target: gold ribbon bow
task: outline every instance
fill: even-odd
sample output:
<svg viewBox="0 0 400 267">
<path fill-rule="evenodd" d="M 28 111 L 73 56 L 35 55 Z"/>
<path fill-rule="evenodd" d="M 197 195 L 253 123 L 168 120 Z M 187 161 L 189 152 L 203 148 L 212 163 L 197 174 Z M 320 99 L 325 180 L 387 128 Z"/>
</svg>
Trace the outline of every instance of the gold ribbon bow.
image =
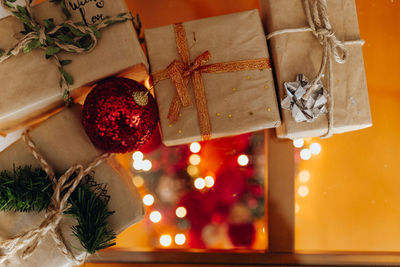
<svg viewBox="0 0 400 267">
<path fill-rule="evenodd" d="M 174 83 L 176 89 L 176 93 L 169 108 L 168 118 L 171 123 L 176 122 L 179 117 L 179 113 L 182 107 L 188 107 L 193 105 L 188 90 L 189 81 L 192 80 L 192 82 L 197 110 L 200 129 L 203 141 L 211 139 L 211 125 L 204 85 L 202 78 L 202 73 L 214 73 L 235 72 L 249 70 L 258 70 L 271 68 L 270 60 L 267 58 L 263 58 L 251 60 L 242 60 L 211 64 L 207 64 L 211 58 L 211 54 L 208 50 L 199 55 L 191 64 L 189 49 L 185 30 L 182 23 L 174 24 L 175 37 L 178 50 L 181 60 L 175 60 L 164 70 L 152 74 L 153 83 L 155 84 L 163 80 L 171 79 Z"/>
</svg>

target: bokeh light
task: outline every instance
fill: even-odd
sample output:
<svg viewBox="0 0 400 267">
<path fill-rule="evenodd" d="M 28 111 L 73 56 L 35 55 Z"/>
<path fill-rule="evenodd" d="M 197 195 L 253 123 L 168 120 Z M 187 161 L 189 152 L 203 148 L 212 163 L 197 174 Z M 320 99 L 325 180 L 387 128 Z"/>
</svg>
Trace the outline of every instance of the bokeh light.
<svg viewBox="0 0 400 267">
<path fill-rule="evenodd" d="M 175 212 L 177 217 L 179 218 L 183 218 L 187 215 L 187 211 L 185 207 L 179 207 L 175 210 L 177 211 Z"/>
<path fill-rule="evenodd" d="M 201 157 L 198 155 L 196 154 L 194 154 L 190 156 L 189 159 L 190 164 L 195 165 L 199 165 L 201 161 Z"/>
<path fill-rule="evenodd" d="M 296 148 L 300 148 L 304 146 L 304 139 L 297 139 L 293 141 L 293 144 Z"/>
<path fill-rule="evenodd" d="M 143 202 L 146 206 L 150 206 L 154 204 L 154 197 L 150 194 L 148 194 L 143 197 Z"/>
<path fill-rule="evenodd" d="M 137 151 L 132 154 L 132 159 L 135 161 L 142 161 L 144 157 L 143 153 L 139 151 Z"/>
<path fill-rule="evenodd" d="M 210 188 L 214 186 L 215 182 L 214 178 L 211 176 L 206 176 L 208 177 L 204 177 L 206 178 L 204 179 L 206 183 L 206 187 Z"/>
<path fill-rule="evenodd" d="M 200 190 L 204 189 L 206 185 L 206 181 L 202 178 L 197 178 L 196 180 L 195 178 L 194 184 L 195 188 Z"/>
<path fill-rule="evenodd" d="M 243 154 L 239 156 L 237 162 L 238 160 L 238 164 L 241 166 L 245 166 L 248 165 L 249 161 L 249 157 L 246 155 Z"/>
<path fill-rule="evenodd" d="M 152 164 L 150 160 L 144 160 L 142 165 L 142 169 L 145 171 L 150 171 L 152 167 Z"/>
<path fill-rule="evenodd" d="M 312 154 L 317 155 L 321 152 L 322 149 L 320 144 L 318 143 L 312 143 L 310 146 L 310 150 Z"/>
<path fill-rule="evenodd" d="M 187 171 L 189 175 L 193 177 L 198 175 L 199 174 L 199 170 L 197 166 L 190 165 L 187 167 Z"/>
<path fill-rule="evenodd" d="M 138 175 L 137 175 L 133 177 L 132 180 L 133 184 L 137 187 L 138 187 L 138 188 L 143 186 L 144 184 L 144 180 L 142 176 Z"/>
<path fill-rule="evenodd" d="M 305 160 L 309 160 L 310 159 L 312 155 L 310 150 L 308 149 L 302 149 L 300 153 L 300 155 L 301 159 Z"/>
<path fill-rule="evenodd" d="M 167 235 L 162 235 L 160 238 L 160 244 L 165 247 L 167 247 L 171 245 L 172 243 L 172 238 L 171 236 L 166 234 Z"/>
<path fill-rule="evenodd" d="M 186 236 L 183 234 L 176 234 L 175 237 L 175 242 L 177 245 L 181 245 L 185 244 L 186 240 Z"/>
<path fill-rule="evenodd" d="M 309 181 L 310 177 L 310 172 L 307 170 L 302 170 L 299 174 L 299 181 L 303 183 L 305 183 Z"/>
<path fill-rule="evenodd" d="M 155 211 L 151 212 L 149 217 L 150 219 L 153 223 L 157 223 L 161 221 L 162 217 L 161 213 L 158 211 Z"/>
<path fill-rule="evenodd" d="M 193 153 L 199 153 L 201 149 L 201 147 L 200 143 L 196 142 L 195 142 L 191 144 L 190 147 L 190 151 Z"/>
<path fill-rule="evenodd" d="M 297 191 L 299 196 L 304 198 L 305 197 L 309 194 L 309 188 L 307 186 L 303 185 L 304 186 L 300 186 L 298 189 L 298 191 Z"/>
</svg>

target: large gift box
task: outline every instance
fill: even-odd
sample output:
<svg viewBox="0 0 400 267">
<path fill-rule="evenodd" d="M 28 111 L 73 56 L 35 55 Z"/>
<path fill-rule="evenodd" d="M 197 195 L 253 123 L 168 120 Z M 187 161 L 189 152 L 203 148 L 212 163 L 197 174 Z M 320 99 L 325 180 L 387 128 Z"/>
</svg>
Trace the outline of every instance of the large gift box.
<svg viewBox="0 0 400 267">
<path fill-rule="evenodd" d="M 49 119 L 33 130 L 29 132 L 29 136 L 38 148 L 40 152 L 57 174 L 62 174 L 74 164 L 81 164 L 85 167 L 103 152 L 94 147 L 81 125 L 81 111 L 79 106 L 64 110 Z M 107 193 L 110 197 L 107 210 L 116 212 L 107 219 L 110 226 L 117 234 L 142 219 L 144 215 L 144 210 L 139 193 L 133 184 L 131 175 L 118 164 L 115 159 L 111 158 L 94 168 L 94 180 L 100 184 L 106 184 Z M 21 261 L 21 252 L 5 263 L 6 266 L 27 266 L 31 267 L 58 266 L 72 266 L 71 262 L 60 251 L 51 235 L 47 234 L 31 256 Z M 44 213 L 31 212 L 27 213 L 0 212 L 0 241 L 14 237 L 19 234 L 37 227 L 44 220 Z M 41 166 L 28 149 L 26 144 L 20 139 L 0 154 L 0 170 L 13 170 L 13 166 L 21 166 L 30 165 L 34 168 Z M 66 245 L 73 253 L 75 257 L 81 260 L 84 258 L 84 250 L 77 239 L 72 234 L 71 226 L 76 224 L 75 220 L 68 215 L 64 215 L 60 224 L 60 228 Z M 5 251 L 0 251 L 1 256 Z"/>
<path fill-rule="evenodd" d="M 315 0 L 311 1 L 293 0 L 262 0 L 261 5 L 264 26 L 268 34 L 274 34 L 269 39 L 280 100 L 282 100 L 282 125 L 277 130 L 277 135 L 282 138 L 294 139 L 298 138 L 324 136 L 328 133 L 328 126 L 329 116 L 331 120 L 331 134 L 341 133 L 366 128 L 372 125 L 362 51 L 355 1 L 351 0 L 329 0 L 325 1 Z M 310 79 L 314 78 L 319 71 L 323 54 L 323 46 L 324 40 L 318 40 L 326 37 L 327 42 L 332 46 L 327 49 L 331 53 L 332 71 L 330 76 L 329 69 L 329 60 L 326 65 L 321 86 L 327 88 L 331 84 L 331 90 L 319 95 L 307 103 L 304 99 L 304 92 L 295 81 L 299 73 Z M 318 38 L 311 31 L 306 14 L 306 6 L 307 2 L 313 19 Z M 347 51 L 347 59 L 345 63 L 339 64 L 335 58 L 335 52 L 341 58 L 343 52 L 342 43 Z M 327 13 L 324 17 L 324 7 L 320 5 L 314 10 L 314 4 L 322 4 L 327 1 Z M 304 104 L 305 108 L 304 112 L 300 112 L 298 107 Z M 331 24 L 319 25 L 325 23 L 328 18 Z M 287 109 L 291 106 L 294 110 Z M 301 99 L 302 103 L 296 102 Z M 328 105 L 323 107 L 323 103 Z M 332 107 L 328 106 L 333 103 Z"/>
<path fill-rule="evenodd" d="M 53 60 L 45 60 L 45 50 L 39 49 L 34 49 L 28 53 L 21 53 L 0 63 L 0 133 L 6 133 L 30 123 L 63 105 L 63 93 L 59 86 L 60 73 Z M 115 24 L 101 30 L 101 36 L 94 50 L 88 53 L 78 54 L 62 52 L 59 55 L 62 60 L 72 60 L 71 64 L 63 67 L 74 79 L 74 83 L 70 86 L 71 96 L 77 98 L 87 92 L 91 84 L 103 78 L 123 72 L 128 77 L 139 81 L 147 78 L 147 61 L 131 20 Z M 71 19 L 76 22 L 85 22 L 89 25 L 99 22 L 107 16 L 115 16 L 119 14 L 129 12 L 124 0 L 84 1 L 79 1 L 65 0 L 66 6 L 72 15 Z M 9 16 L 0 20 L 0 48 L 6 50 L 14 46 L 18 39 L 23 37 L 18 33 L 24 29 L 22 22 L 13 16 Z M 37 21 L 43 23 L 44 19 L 54 18 L 56 26 L 66 20 L 59 5 L 48 1 L 32 7 L 32 11 Z"/>
<path fill-rule="evenodd" d="M 213 138 L 217 138 L 270 128 L 279 126 L 280 121 L 267 45 L 258 10 L 249 11 L 197 20 L 144 30 L 145 38 L 159 111 L 163 143 L 167 145 L 176 145 Z"/>
</svg>

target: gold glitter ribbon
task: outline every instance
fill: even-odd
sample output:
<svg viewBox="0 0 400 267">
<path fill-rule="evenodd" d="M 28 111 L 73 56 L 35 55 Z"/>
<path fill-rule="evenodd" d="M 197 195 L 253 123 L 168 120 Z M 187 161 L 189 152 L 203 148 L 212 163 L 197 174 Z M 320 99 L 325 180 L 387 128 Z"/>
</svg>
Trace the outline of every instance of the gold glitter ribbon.
<svg viewBox="0 0 400 267">
<path fill-rule="evenodd" d="M 174 27 L 176 42 L 181 61 L 177 60 L 173 60 L 171 64 L 164 70 L 152 73 L 153 84 L 163 80 L 171 79 L 175 83 L 176 93 L 169 108 L 168 119 L 172 124 L 178 120 L 180 111 L 182 107 L 187 107 L 192 106 L 192 101 L 189 94 L 188 89 L 189 80 L 192 80 L 193 87 L 201 135 L 203 140 L 209 140 L 211 137 L 211 125 L 204 85 L 202 78 L 202 73 L 220 73 L 267 69 L 271 68 L 271 64 L 269 58 L 263 58 L 251 60 L 244 60 L 210 64 L 206 64 L 211 58 L 210 51 L 206 51 L 199 55 L 191 64 L 188 44 L 185 30 L 182 23 L 176 23 Z"/>
</svg>

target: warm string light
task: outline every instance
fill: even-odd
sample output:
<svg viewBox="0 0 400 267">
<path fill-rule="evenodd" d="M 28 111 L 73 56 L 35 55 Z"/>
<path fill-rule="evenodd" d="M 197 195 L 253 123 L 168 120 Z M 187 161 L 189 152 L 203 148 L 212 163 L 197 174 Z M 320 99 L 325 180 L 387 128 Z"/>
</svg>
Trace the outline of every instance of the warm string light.
<svg viewBox="0 0 400 267">
<path fill-rule="evenodd" d="M 190 165 L 187 167 L 187 171 L 190 176 L 194 177 L 198 175 L 199 174 L 199 170 L 197 166 Z"/>
<path fill-rule="evenodd" d="M 303 149 L 300 151 L 300 158 L 303 160 L 309 160 L 312 156 L 313 155 L 317 155 L 321 153 L 322 148 L 320 144 L 316 142 L 312 143 L 309 148 L 304 148 L 305 140 L 303 139 L 297 139 L 293 141 L 293 145 L 297 148 L 303 148 Z M 305 139 L 307 140 L 305 141 L 310 141 L 312 139 Z"/>
<path fill-rule="evenodd" d="M 308 149 L 302 149 L 300 153 L 300 155 L 301 159 L 305 160 L 309 160 L 311 158 L 312 154 L 310 150 Z"/>
<path fill-rule="evenodd" d="M 317 155 L 321 152 L 322 149 L 320 144 L 318 143 L 312 143 L 310 146 L 310 150 L 312 154 Z"/>
<path fill-rule="evenodd" d="M 152 164 L 150 160 L 143 160 L 144 158 L 143 152 L 137 151 L 132 154 L 133 163 L 133 167 L 134 169 L 139 171 L 141 170 L 146 171 L 146 172 L 151 170 L 152 166 Z"/>
<path fill-rule="evenodd" d="M 166 234 L 164 236 L 163 234 L 160 238 L 160 242 L 161 246 L 166 247 L 170 246 L 172 243 L 172 237 L 170 235 Z"/>
<path fill-rule="evenodd" d="M 206 186 L 206 181 L 202 178 L 197 178 L 196 180 L 195 178 L 194 184 L 195 188 L 199 190 L 201 190 L 205 188 Z"/>
<path fill-rule="evenodd" d="M 132 154 L 132 159 L 135 161 L 142 161 L 144 157 L 143 153 L 139 151 L 137 151 Z"/>
<path fill-rule="evenodd" d="M 214 186 L 215 182 L 214 178 L 212 176 L 208 176 L 204 178 L 206 185 L 207 188 L 210 188 Z"/>
<path fill-rule="evenodd" d="M 132 180 L 133 184 L 137 187 L 138 187 L 138 188 L 143 186 L 144 184 L 144 180 L 142 176 L 138 175 L 137 175 L 133 177 Z"/>
<path fill-rule="evenodd" d="M 242 166 L 247 166 L 249 162 L 249 157 L 246 155 L 243 154 L 239 156 L 237 160 L 239 165 Z"/>
<path fill-rule="evenodd" d="M 151 222 L 156 223 L 160 222 L 162 218 L 162 216 L 160 212 L 158 211 L 155 211 L 151 212 L 149 217 Z"/>
<path fill-rule="evenodd" d="M 175 212 L 177 217 L 179 218 L 183 218 L 187 215 L 187 211 L 185 207 L 179 207 L 175 210 L 177 211 Z"/>
<path fill-rule="evenodd" d="M 148 194 L 143 197 L 143 201 L 144 205 L 149 206 L 153 205 L 154 203 L 154 197 L 150 194 Z"/>
<path fill-rule="evenodd" d="M 302 148 L 304 145 L 304 139 L 297 139 L 293 141 L 293 145 L 297 148 Z"/>
<path fill-rule="evenodd" d="M 183 234 L 176 234 L 175 237 L 175 242 L 177 245 L 181 245 L 185 244 L 186 240 L 186 236 Z"/>
<path fill-rule="evenodd" d="M 196 142 L 195 142 L 191 144 L 190 147 L 190 151 L 193 153 L 199 153 L 201 149 L 201 147 L 200 143 Z"/>
<path fill-rule="evenodd" d="M 304 198 L 305 197 L 309 194 L 309 188 L 307 186 L 303 185 L 299 187 L 297 191 L 299 196 Z"/>
<path fill-rule="evenodd" d="M 310 172 L 307 170 L 302 170 L 299 174 L 299 181 L 303 183 L 307 183 L 309 181 L 310 177 Z"/>
<path fill-rule="evenodd" d="M 192 165 L 199 165 L 201 161 L 201 157 L 200 156 L 196 154 L 192 154 L 189 158 L 189 163 Z"/>
</svg>

